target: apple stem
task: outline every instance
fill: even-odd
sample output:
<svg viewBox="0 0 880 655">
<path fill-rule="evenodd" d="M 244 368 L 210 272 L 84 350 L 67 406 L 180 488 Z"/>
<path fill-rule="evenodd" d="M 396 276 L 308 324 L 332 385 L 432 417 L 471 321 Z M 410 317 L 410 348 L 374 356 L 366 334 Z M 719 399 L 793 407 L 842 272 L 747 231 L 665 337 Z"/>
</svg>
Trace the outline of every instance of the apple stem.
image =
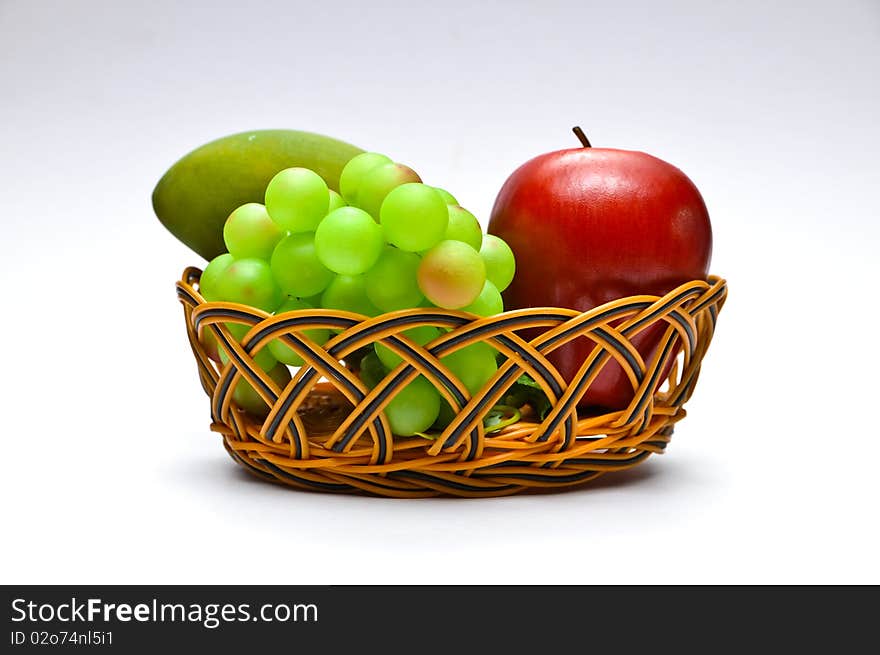
<svg viewBox="0 0 880 655">
<path fill-rule="evenodd" d="M 591 144 L 587 137 L 583 131 L 580 126 L 576 126 L 571 129 L 580 141 L 584 148 L 590 148 Z"/>
</svg>

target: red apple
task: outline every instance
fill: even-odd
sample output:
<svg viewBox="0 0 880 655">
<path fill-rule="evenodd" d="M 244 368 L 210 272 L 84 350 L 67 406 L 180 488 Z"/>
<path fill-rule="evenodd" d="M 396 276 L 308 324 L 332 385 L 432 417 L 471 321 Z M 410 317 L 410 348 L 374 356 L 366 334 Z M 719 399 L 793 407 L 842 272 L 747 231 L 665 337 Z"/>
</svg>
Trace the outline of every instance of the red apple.
<svg viewBox="0 0 880 655">
<path fill-rule="evenodd" d="M 707 277 L 712 247 L 711 225 L 705 204 L 695 185 L 682 171 L 666 162 L 642 152 L 591 147 L 579 128 L 574 128 L 585 147 L 545 153 L 525 163 L 508 178 L 495 201 L 488 230 L 509 243 L 516 259 L 516 275 L 504 295 L 506 309 L 553 306 L 585 311 L 612 300 L 638 294 L 663 295 L 684 282 Z M 627 407 L 634 391 L 620 365 L 610 359 L 578 404 L 582 406 L 615 410 Z M 571 380 L 596 344 L 587 338 L 580 338 L 552 352 L 548 357 L 567 381 Z M 651 360 L 665 327 L 658 323 L 631 340 L 646 362 Z"/>
</svg>

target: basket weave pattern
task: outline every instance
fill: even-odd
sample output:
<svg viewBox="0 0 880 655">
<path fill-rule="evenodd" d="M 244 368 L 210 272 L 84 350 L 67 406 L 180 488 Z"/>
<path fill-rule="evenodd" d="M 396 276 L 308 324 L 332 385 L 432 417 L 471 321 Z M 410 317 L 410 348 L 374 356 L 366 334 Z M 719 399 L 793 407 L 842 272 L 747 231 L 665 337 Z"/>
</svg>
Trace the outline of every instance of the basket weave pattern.
<svg viewBox="0 0 880 655">
<path fill-rule="evenodd" d="M 236 461 L 258 477 L 304 489 L 337 492 L 359 492 L 396 497 L 509 495 L 532 488 L 558 488 L 585 483 L 607 472 L 632 467 L 665 448 L 691 394 L 728 290 L 724 281 L 717 277 L 686 283 L 662 297 L 632 295 L 585 312 L 556 308 L 518 310 L 480 319 L 460 312 L 429 308 L 398 311 L 371 318 L 336 310 L 299 310 L 274 316 L 239 304 L 205 301 L 196 290 L 200 270 L 188 267 L 176 286 L 203 388 L 211 398 L 212 430 L 222 434 L 227 451 Z M 395 393 L 418 375 L 426 376 L 456 411 L 456 417 L 438 437 L 393 437 L 383 410 Z M 543 420 L 526 413 L 520 421 L 494 432 L 485 430 L 483 419 L 524 372 L 537 382 L 550 400 L 551 409 Z M 622 367 L 634 389 L 633 401 L 624 410 L 578 417 L 577 403 L 604 365 L 613 359 Z M 473 397 L 439 358 L 480 340 L 507 356 L 492 379 Z M 370 391 L 344 360 L 379 341 L 398 353 L 404 361 Z M 255 354 L 279 337 L 306 361 L 283 390 L 253 361 Z M 547 359 L 547 353 L 583 335 L 598 343 L 569 385 Z M 263 421 L 235 407 L 231 394 L 239 379 L 246 379 L 272 408 Z M 654 357 L 645 362 L 630 340 L 659 321 L 667 325 Z M 196 336 L 209 329 L 230 356 L 226 366 L 217 367 Z M 400 333 L 423 324 L 447 329 L 435 341 L 420 347 Z M 326 328 L 339 332 L 320 347 L 303 336 L 303 330 Z M 238 323 L 253 326 L 239 344 L 223 324 Z M 540 328 L 540 336 L 528 341 L 520 336 L 527 328 Z M 669 370 L 665 385 L 658 384 L 663 370 Z"/>
</svg>

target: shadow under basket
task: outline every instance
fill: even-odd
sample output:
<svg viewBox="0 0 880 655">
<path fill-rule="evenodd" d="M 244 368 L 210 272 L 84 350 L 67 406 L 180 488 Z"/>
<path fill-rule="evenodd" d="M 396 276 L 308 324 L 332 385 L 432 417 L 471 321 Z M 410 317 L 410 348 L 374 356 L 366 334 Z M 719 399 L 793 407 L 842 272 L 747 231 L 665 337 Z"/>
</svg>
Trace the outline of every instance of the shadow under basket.
<svg viewBox="0 0 880 655">
<path fill-rule="evenodd" d="M 584 312 L 558 308 L 517 310 L 479 319 L 461 312 L 427 308 L 398 311 L 371 318 L 337 310 L 298 310 L 273 316 L 240 304 L 205 301 L 198 291 L 199 269 L 187 268 L 176 286 L 203 388 L 211 399 L 212 430 L 221 434 L 226 450 L 235 461 L 260 478 L 305 490 L 358 493 L 395 497 L 459 496 L 464 497 L 502 496 L 536 489 L 557 490 L 590 482 L 603 474 L 636 466 L 652 454 L 663 452 L 695 386 L 728 287 L 719 277 L 685 283 L 662 297 L 632 295 Z M 393 436 L 383 407 L 418 374 L 428 379 L 457 413 L 443 431 L 408 437 Z M 634 390 L 632 402 L 624 410 L 578 415 L 577 403 L 605 365 L 614 360 L 622 367 Z M 504 356 L 494 376 L 473 396 L 439 359 L 479 340 L 487 343 Z M 485 421 L 524 373 L 538 384 L 551 404 L 542 419 L 528 405 L 505 421 Z M 255 355 L 278 337 L 305 361 L 283 389 L 254 362 Z M 350 363 L 379 340 L 403 357 L 403 361 L 371 390 L 362 381 Z M 569 384 L 546 358 L 553 349 L 584 335 L 597 344 Z M 232 390 L 245 379 L 270 407 L 265 419 L 249 414 L 234 404 Z M 665 324 L 659 344 L 646 362 L 631 340 L 656 324 Z M 441 328 L 439 338 L 421 347 L 400 333 L 423 324 Z M 226 365 L 215 364 L 202 344 L 208 331 L 229 355 Z M 304 329 L 331 329 L 332 339 L 319 346 L 302 336 Z M 239 342 L 226 326 L 234 323 L 252 326 Z M 522 335 L 540 333 L 529 341 Z"/>
</svg>

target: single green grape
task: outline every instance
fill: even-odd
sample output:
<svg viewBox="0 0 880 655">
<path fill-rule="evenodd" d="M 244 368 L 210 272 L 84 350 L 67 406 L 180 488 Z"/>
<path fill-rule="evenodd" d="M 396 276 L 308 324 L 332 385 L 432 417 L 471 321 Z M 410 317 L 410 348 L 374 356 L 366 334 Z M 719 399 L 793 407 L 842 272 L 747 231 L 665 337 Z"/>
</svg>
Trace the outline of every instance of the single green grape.
<svg viewBox="0 0 880 655">
<path fill-rule="evenodd" d="M 335 274 L 322 264 L 317 255 L 315 245 L 314 233 L 289 234 L 279 242 L 273 252 L 270 262 L 271 271 L 278 286 L 285 294 L 303 299 L 320 293 L 329 285 Z"/>
<path fill-rule="evenodd" d="M 450 193 L 444 189 L 437 187 L 433 187 L 441 196 L 443 198 L 447 205 L 459 205 L 459 203 L 455 197 Z"/>
<path fill-rule="evenodd" d="M 441 362 L 459 379 L 472 396 L 478 392 L 497 370 L 496 351 L 486 343 L 477 342 L 441 358 Z"/>
<path fill-rule="evenodd" d="M 369 352 L 360 360 L 359 371 L 359 377 L 370 390 L 376 387 L 386 375 L 387 371 L 377 356 L 375 352 Z"/>
<path fill-rule="evenodd" d="M 383 246 L 383 237 L 382 228 L 363 210 L 353 207 L 342 207 L 327 215 L 320 224 L 315 234 L 315 247 L 317 256 L 321 263 L 329 269 L 339 274 L 348 275 L 357 275 L 365 272 L 375 264 L 381 254 Z"/>
<path fill-rule="evenodd" d="M 465 307 L 475 301 L 481 293 L 486 279 L 485 266 L 478 252 L 466 243 L 446 239 L 424 254 L 417 275 L 419 287 L 424 295 L 437 306 L 449 309 L 459 309 Z"/>
<path fill-rule="evenodd" d="M 330 201 L 330 194 L 326 183 L 320 175 L 307 168 L 293 167 L 278 172 L 267 185 L 265 193 L 265 206 L 270 217 L 281 229 L 295 233 L 314 231 L 323 217 L 327 214 Z"/>
<path fill-rule="evenodd" d="M 218 299 L 217 292 L 218 281 L 222 273 L 234 260 L 233 256 L 228 253 L 224 253 L 215 257 L 205 268 L 200 278 L 199 285 L 199 290 L 202 296 L 208 301 L 213 301 Z"/>
<path fill-rule="evenodd" d="M 396 163 L 390 163 L 380 165 L 372 169 L 364 176 L 357 193 L 356 206 L 364 210 L 378 221 L 380 217 L 380 209 L 384 200 L 392 190 L 404 184 L 421 182 L 420 176 L 412 169 L 402 164 Z"/>
<path fill-rule="evenodd" d="M 272 340 L 268 345 L 268 349 L 277 360 L 286 364 L 294 366 L 303 366 L 305 362 L 299 354 L 292 348 L 284 343 L 280 337 Z M 329 329 L 315 328 L 301 331 L 301 335 L 317 345 L 323 345 L 329 338 Z M 294 298 L 288 298 L 275 312 L 276 316 L 285 312 L 315 308 L 308 303 Z"/>
<path fill-rule="evenodd" d="M 284 298 L 273 277 L 269 264 L 262 259 L 252 258 L 236 259 L 226 267 L 218 277 L 216 287 L 218 300 L 243 304 L 269 312 L 274 311 Z"/>
<path fill-rule="evenodd" d="M 375 316 L 382 312 L 371 303 L 366 293 L 365 283 L 363 275 L 354 276 L 338 275 L 331 281 L 321 298 L 321 307 L 327 309 L 336 309 L 369 316 Z"/>
<path fill-rule="evenodd" d="M 490 280 L 487 279 L 477 299 L 462 309 L 462 311 L 469 312 L 484 317 L 497 315 L 503 312 L 503 300 L 501 294 Z"/>
<path fill-rule="evenodd" d="M 365 175 L 374 168 L 382 164 L 393 163 L 390 158 L 379 153 L 371 152 L 366 152 L 353 157 L 345 166 L 340 175 L 339 188 L 340 194 L 350 206 L 355 203 L 358 191 Z"/>
<path fill-rule="evenodd" d="M 264 205 L 257 203 L 247 203 L 235 209 L 226 220 L 223 230 L 223 238 L 228 251 L 235 259 L 249 258 L 268 259 L 277 243 L 285 235 L 282 231 L 269 216 Z"/>
<path fill-rule="evenodd" d="M 410 436 L 429 429 L 439 415 L 441 397 L 439 393 L 425 377 L 419 376 L 397 392 L 384 410 L 393 434 L 401 436 Z"/>
<path fill-rule="evenodd" d="M 400 250 L 386 245 L 375 265 L 365 273 L 366 293 L 371 302 L 381 310 L 386 312 L 415 307 L 421 302 L 423 295 L 419 289 L 416 277 L 420 259 L 417 254 Z"/>
<path fill-rule="evenodd" d="M 340 194 L 333 190 L 329 189 L 330 200 L 329 204 L 328 213 L 333 211 L 336 209 L 346 206 L 346 202 Z"/>
<path fill-rule="evenodd" d="M 480 249 L 480 255 L 485 264 L 487 278 L 495 285 L 499 292 L 504 291 L 513 279 L 515 272 L 515 261 L 513 253 L 508 244 L 500 238 L 491 234 L 485 234 Z"/>
<path fill-rule="evenodd" d="M 277 364 L 277 360 L 267 346 L 263 346 L 254 358 L 255 363 L 263 370 L 268 372 Z M 251 327 L 242 324 L 232 323 L 225 323 L 226 326 L 236 341 L 240 344 Z M 218 352 L 219 362 L 225 366 L 229 360 L 229 356 L 225 348 L 218 343 Z"/>
<path fill-rule="evenodd" d="M 403 250 L 418 252 L 431 248 L 443 239 L 449 220 L 449 212 L 441 195 L 434 188 L 418 183 L 408 183 L 394 188 L 385 198 L 380 211 L 380 218 L 386 241 Z"/>
<path fill-rule="evenodd" d="M 423 346 L 437 338 L 441 334 L 437 327 L 430 326 L 419 326 L 403 331 L 402 335 L 419 345 Z M 393 369 L 403 361 L 401 357 L 389 347 L 377 342 L 374 345 L 375 352 L 379 359 L 389 370 Z"/>
<path fill-rule="evenodd" d="M 268 415 L 270 408 L 249 382 L 241 376 L 237 382 L 233 391 L 232 399 L 234 403 L 247 412 L 259 418 L 264 418 Z M 291 379 L 291 373 L 285 365 L 278 363 L 268 371 L 269 376 L 282 391 Z"/>
<path fill-rule="evenodd" d="M 482 230 L 476 217 L 469 211 L 457 205 L 448 205 L 448 224 L 444 238 L 444 240 L 456 240 L 466 243 L 478 251 L 481 247 L 483 235 Z"/>
</svg>

